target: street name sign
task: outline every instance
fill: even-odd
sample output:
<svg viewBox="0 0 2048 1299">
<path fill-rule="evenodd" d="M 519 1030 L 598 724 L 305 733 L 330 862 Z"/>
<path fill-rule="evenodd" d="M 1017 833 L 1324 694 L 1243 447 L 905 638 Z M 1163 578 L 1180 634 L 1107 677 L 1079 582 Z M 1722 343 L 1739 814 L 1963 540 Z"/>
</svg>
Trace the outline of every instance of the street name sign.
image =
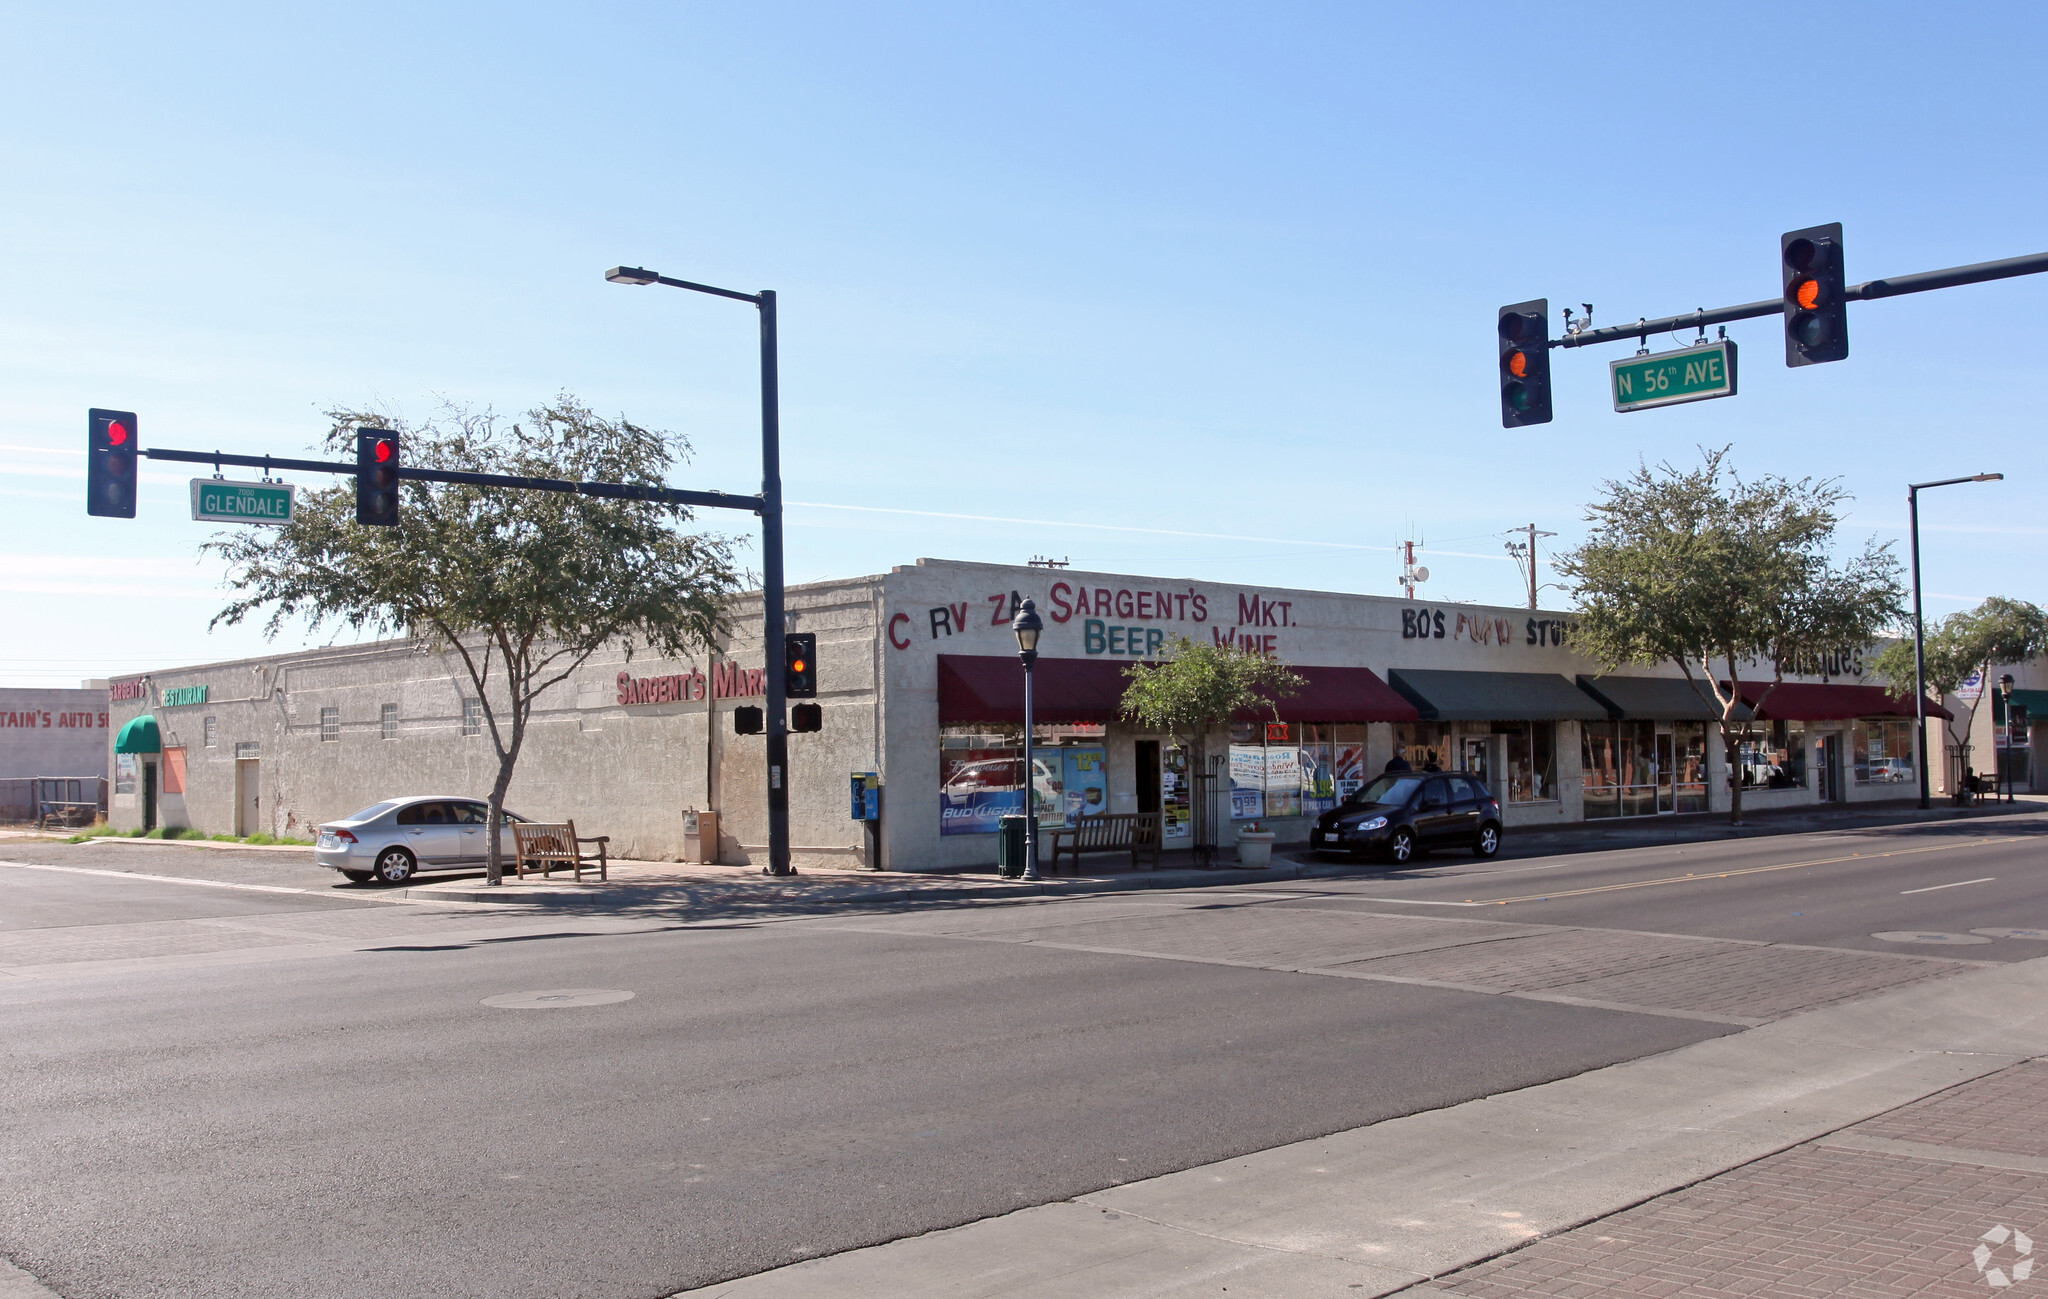
<svg viewBox="0 0 2048 1299">
<path fill-rule="evenodd" d="M 214 478 L 191 479 L 192 518 L 197 521 L 283 525 L 291 520 L 295 503 L 296 485 L 277 482 L 246 483 Z"/>
<path fill-rule="evenodd" d="M 1735 342 L 1724 339 L 1708 344 L 1691 346 L 1675 351 L 1610 361 L 1610 382 L 1615 411 L 1622 412 L 1736 395 L 1737 387 L 1737 355 Z"/>
</svg>

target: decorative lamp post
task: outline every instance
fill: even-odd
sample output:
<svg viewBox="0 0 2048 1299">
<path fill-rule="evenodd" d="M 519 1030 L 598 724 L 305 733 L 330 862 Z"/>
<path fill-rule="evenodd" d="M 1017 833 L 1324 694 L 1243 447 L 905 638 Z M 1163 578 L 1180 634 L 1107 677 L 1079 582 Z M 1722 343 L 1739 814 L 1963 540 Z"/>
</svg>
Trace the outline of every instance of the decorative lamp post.
<svg viewBox="0 0 2048 1299">
<path fill-rule="evenodd" d="M 1023 880 L 1034 881 L 1038 880 L 1036 837 L 1037 824 L 1033 746 L 1034 734 L 1032 672 L 1043 624 L 1033 600 L 1026 598 L 1021 604 L 1012 624 L 1024 673 L 1023 769 L 1025 827 L 1025 858 Z"/>
<path fill-rule="evenodd" d="M 1909 485 L 1909 523 L 1914 632 L 1917 772 L 1919 791 L 1918 807 L 1925 809 L 1931 807 L 1926 732 L 1924 643 L 1920 576 L 1917 496 L 1921 490 L 1954 484 L 2003 480 L 2003 473 L 1983 473 L 1976 475 Z"/>
<path fill-rule="evenodd" d="M 2009 672 L 2001 676 L 1999 685 L 2003 710 L 2003 746 L 1994 743 L 1994 754 L 1999 766 L 1999 776 L 2005 802 L 2012 802 L 2009 771 L 2012 742 L 2012 707 L 2011 700 L 2015 679 Z"/>
</svg>

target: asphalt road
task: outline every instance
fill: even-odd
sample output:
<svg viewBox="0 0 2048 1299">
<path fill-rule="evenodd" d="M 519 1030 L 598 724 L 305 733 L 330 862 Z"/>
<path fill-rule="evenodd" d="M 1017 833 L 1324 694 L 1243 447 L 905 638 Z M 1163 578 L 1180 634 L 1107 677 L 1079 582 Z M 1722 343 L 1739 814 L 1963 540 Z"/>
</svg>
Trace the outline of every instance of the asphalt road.
<svg viewBox="0 0 2048 1299">
<path fill-rule="evenodd" d="M 1516 860 L 1476 861 L 1462 853 L 1443 853 L 1405 871 L 1382 871 L 1299 887 L 1308 894 L 1378 911 L 1414 908 L 1414 913 L 1614 928 L 1897 952 L 1944 949 L 1972 960 L 2017 960 L 2048 955 L 2048 942 L 1971 934 L 1982 928 L 2036 928 L 2048 934 L 2048 816 L 2026 815 L 1980 821 L 1795 835 Z M 1882 940 L 1871 935 L 1910 931 L 1978 939 L 1968 944 Z"/>
<path fill-rule="evenodd" d="M 185 955 L 0 980 L 8 1086 L 0 1089 L 0 1250 L 64 1296 L 651 1296 L 1547 1080 L 1731 1031 L 1727 1025 L 1428 987 L 932 935 L 707 917 L 708 924 L 586 935 L 565 918 L 555 936 L 494 943 L 391 942 L 370 950 L 224 965 Z M 2048 954 L 2048 943 L 2010 938 L 1946 949 L 1887 945 L 1870 932 L 2048 925 L 2040 882 L 2044 820 L 2019 817 L 1955 828 L 1864 831 L 1485 863 L 1450 854 L 1409 871 L 1148 897 L 1251 909 L 1346 908 L 1688 933 L 1994 960 Z M 23 930 L 391 907 L 348 889 L 292 894 L 0 867 L 0 929 Z M 506 1010 L 481 1004 L 500 993 L 575 989 L 631 991 L 613 1004 Z M 247 884 L 312 870 L 281 860 L 215 864 Z M 186 853 L 200 863 L 227 853 L 103 846 L 95 853 Z M 1040 909 L 1077 917 L 1105 902 L 1076 897 Z M 8 845 L 0 859 L 52 858 L 50 849 Z"/>
</svg>

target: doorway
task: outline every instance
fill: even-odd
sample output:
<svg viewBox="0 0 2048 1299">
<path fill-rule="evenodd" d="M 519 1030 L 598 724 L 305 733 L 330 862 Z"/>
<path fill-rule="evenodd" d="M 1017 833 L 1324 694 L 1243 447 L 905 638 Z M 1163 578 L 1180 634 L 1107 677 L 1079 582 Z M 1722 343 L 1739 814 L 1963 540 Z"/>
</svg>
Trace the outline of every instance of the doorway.
<svg viewBox="0 0 2048 1299">
<path fill-rule="evenodd" d="M 1838 733 L 1819 734 L 1815 739 L 1815 749 L 1820 801 L 1830 803 L 1844 801 L 1842 750 L 1842 736 Z"/>
<path fill-rule="evenodd" d="M 142 764 L 142 794 L 143 816 L 142 825 L 145 832 L 156 829 L 157 818 L 157 766 L 155 762 L 145 759 Z"/>
<path fill-rule="evenodd" d="M 1655 811 L 1660 814 L 1671 814 L 1676 812 L 1675 776 L 1677 769 L 1674 735 L 1668 731 L 1661 731 L 1656 735 L 1653 762 L 1653 775 L 1655 786 Z"/>
<path fill-rule="evenodd" d="M 1161 812 L 1161 746 L 1157 740 L 1136 740 L 1134 747 L 1137 811 L 1141 814 L 1155 814 Z"/>
<path fill-rule="evenodd" d="M 241 838 L 261 832 L 260 809 L 260 759 L 237 759 L 236 764 L 236 794 L 235 833 Z"/>
<path fill-rule="evenodd" d="M 1490 736 L 1469 736 L 1464 738 L 1461 769 L 1478 778 L 1490 793 L 1498 793 L 1492 776 L 1494 739 Z"/>
</svg>

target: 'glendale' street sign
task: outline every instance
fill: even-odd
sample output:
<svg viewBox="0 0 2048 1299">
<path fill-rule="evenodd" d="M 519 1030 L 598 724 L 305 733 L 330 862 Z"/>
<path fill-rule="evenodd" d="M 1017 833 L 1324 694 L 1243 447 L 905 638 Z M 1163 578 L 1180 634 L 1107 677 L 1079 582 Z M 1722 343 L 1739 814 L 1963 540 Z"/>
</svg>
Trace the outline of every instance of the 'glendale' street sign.
<svg viewBox="0 0 2048 1299">
<path fill-rule="evenodd" d="M 1610 380 L 1615 411 L 1620 412 L 1736 395 L 1736 343 L 1727 339 L 1649 356 L 1637 356 L 1610 362 Z"/>
<path fill-rule="evenodd" d="M 208 521 L 283 525 L 291 520 L 295 499 L 295 485 L 275 482 L 245 483 L 213 478 L 191 479 L 192 518 L 196 521 Z"/>
</svg>

